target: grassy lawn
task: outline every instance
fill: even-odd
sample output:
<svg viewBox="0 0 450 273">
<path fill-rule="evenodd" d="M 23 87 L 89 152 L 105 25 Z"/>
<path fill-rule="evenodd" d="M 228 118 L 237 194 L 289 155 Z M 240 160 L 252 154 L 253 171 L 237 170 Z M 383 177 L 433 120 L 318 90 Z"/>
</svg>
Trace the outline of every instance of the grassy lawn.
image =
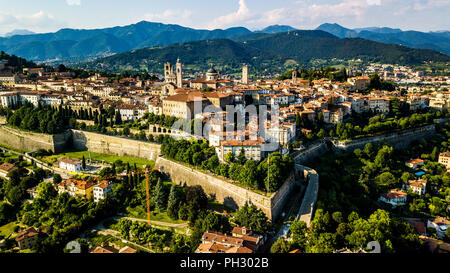
<svg viewBox="0 0 450 273">
<path fill-rule="evenodd" d="M 139 158 L 128 156 L 124 156 L 110 155 L 91 152 L 91 157 L 92 161 L 96 161 L 100 162 L 104 161 L 111 164 L 120 159 L 124 164 L 129 163 L 132 167 L 136 163 L 137 167 L 142 168 L 147 165 L 153 168 L 155 162 L 150 160 Z M 89 157 L 89 151 L 73 151 L 75 152 L 70 152 L 58 154 L 50 156 L 43 157 L 42 160 L 47 163 L 53 165 L 58 159 L 63 158 L 82 159 L 83 155 L 87 160 Z"/>
<path fill-rule="evenodd" d="M 155 211 L 151 211 L 151 221 L 155 221 L 173 224 L 182 224 L 186 223 L 186 221 L 178 220 L 174 220 L 169 217 L 165 211 L 161 212 L 154 210 Z M 132 208 L 128 207 L 127 210 L 128 217 L 142 219 L 147 219 L 146 209 L 141 206 L 136 206 L 138 207 Z"/>
<path fill-rule="evenodd" d="M 14 232 L 15 227 L 20 227 L 17 222 L 13 222 L 9 223 L 0 227 L 0 235 L 7 237 L 12 234 L 14 234 L 17 232 Z"/>
</svg>

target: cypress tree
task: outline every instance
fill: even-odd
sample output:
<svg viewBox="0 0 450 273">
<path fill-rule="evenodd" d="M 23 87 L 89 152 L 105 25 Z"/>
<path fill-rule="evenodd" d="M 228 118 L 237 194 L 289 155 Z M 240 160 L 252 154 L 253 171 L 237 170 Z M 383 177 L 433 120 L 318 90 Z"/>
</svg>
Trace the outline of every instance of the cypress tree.
<svg viewBox="0 0 450 273">
<path fill-rule="evenodd" d="M 166 205 L 166 195 L 163 184 L 161 179 L 159 178 L 156 186 L 153 192 L 153 202 L 158 210 L 162 210 L 165 209 Z"/>
<path fill-rule="evenodd" d="M 175 220 L 179 219 L 178 218 L 179 200 L 179 198 L 178 193 L 175 185 L 172 185 L 169 196 L 167 206 L 167 215 L 171 218 Z"/>
</svg>

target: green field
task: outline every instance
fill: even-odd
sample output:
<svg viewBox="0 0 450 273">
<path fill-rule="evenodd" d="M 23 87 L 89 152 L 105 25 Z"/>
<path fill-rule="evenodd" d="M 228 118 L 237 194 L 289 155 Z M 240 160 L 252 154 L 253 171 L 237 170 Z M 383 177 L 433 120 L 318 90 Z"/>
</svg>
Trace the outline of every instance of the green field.
<svg viewBox="0 0 450 273">
<path fill-rule="evenodd" d="M 10 222 L 12 223 L 9 223 L 0 227 L 0 235 L 6 237 L 7 237 L 12 234 L 15 234 L 14 230 L 16 226 L 20 226 L 15 222 Z"/>
<path fill-rule="evenodd" d="M 136 163 L 137 167 L 142 168 L 146 166 L 154 167 L 155 162 L 150 160 L 139 158 L 128 156 L 124 156 L 110 155 L 91 152 L 91 158 L 93 162 L 97 161 L 99 162 L 103 162 L 112 164 L 118 160 L 121 160 L 124 164 L 129 163 L 132 167 Z M 89 157 L 89 151 L 76 151 L 74 152 L 70 152 L 58 154 L 55 155 L 42 157 L 41 159 L 45 162 L 52 165 L 59 159 L 63 158 L 80 159 L 84 156 L 88 161 Z"/>
<path fill-rule="evenodd" d="M 164 223 L 177 224 L 182 224 L 186 223 L 186 221 L 178 220 L 174 220 L 169 217 L 165 211 L 161 212 L 157 211 L 151 211 L 151 221 L 164 222 Z M 127 210 L 128 217 L 140 219 L 147 219 L 146 213 L 146 209 L 142 206 L 138 206 L 133 208 L 128 207 Z"/>
</svg>

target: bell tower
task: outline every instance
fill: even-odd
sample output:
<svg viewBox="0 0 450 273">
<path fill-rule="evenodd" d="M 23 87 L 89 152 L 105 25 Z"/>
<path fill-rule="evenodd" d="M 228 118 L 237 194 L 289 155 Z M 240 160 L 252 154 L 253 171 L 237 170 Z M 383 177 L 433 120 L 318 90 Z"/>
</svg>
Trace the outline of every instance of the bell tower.
<svg viewBox="0 0 450 273">
<path fill-rule="evenodd" d="M 241 83 L 244 84 L 248 84 L 248 65 L 246 64 L 244 64 L 242 70 L 242 78 Z"/>
<path fill-rule="evenodd" d="M 183 67 L 182 62 L 181 64 L 179 57 L 176 64 L 176 84 L 178 88 L 182 88 L 183 87 L 182 78 L 182 71 Z"/>
</svg>

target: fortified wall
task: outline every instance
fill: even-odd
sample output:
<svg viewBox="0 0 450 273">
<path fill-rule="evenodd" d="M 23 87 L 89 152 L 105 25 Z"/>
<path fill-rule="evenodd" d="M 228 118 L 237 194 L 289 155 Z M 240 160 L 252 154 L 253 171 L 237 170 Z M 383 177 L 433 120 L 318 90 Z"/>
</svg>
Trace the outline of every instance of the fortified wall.
<svg viewBox="0 0 450 273">
<path fill-rule="evenodd" d="M 214 197 L 218 201 L 229 207 L 237 209 L 242 206 L 247 202 L 252 203 L 266 214 L 269 219 L 274 220 L 280 215 L 285 204 L 296 182 L 294 173 L 289 177 L 278 191 L 269 197 L 257 193 L 234 184 L 224 178 L 210 174 L 205 173 L 179 163 L 160 157 L 156 160 L 156 166 L 162 172 L 168 175 L 173 182 L 181 185 L 185 183 L 190 186 L 200 185 L 206 193 Z"/>
<path fill-rule="evenodd" d="M 120 156 L 130 156 L 148 159 L 155 161 L 158 157 L 160 153 L 160 145 L 153 143 L 130 139 L 123 137 L 113 136 L 77 130 L 72 130 L 73 140 L 73 147 L 78 150 L 88 150 L 92 152 L 107 154 L 112 154 Z"/>
<path fill-rule="evenodd" d="M 333 141 L 333 151 L 338 153 L 347 152 L 351 152 L 357 149 L 363 149 L 367 143 L 377 144 L 385 142 L 397 149 L 404 149 L 408 147 L 411 142 L 433 136 L 436 132 L 436 127 L 434 124 L 416 128 L 385 134 L 378 136 L 358 139 L 349 141 Z"/>
<path fill-rule="evenodd" d="M 30 132 L 12 128 L 4 125 L 0 125 L 0 143 L 13 147 L 17 149 L 28 151 L 34 151 L 40 149 L 50 150 L 56 153 L 62 152 L 70 144 L 71 138 L 71 131 L 67 131 L 63 133 L 53 135 Z"/>
<path fill-rule="evenodd" d="M 315 144 L 309 146 L 305 149 L 300 151 L 299 152 L 295 157 L 294 159 L 297 164 L 305 164 L 312 161 L 313 159 L 326 153 L 329 151 L 329 147 L 325 141 L 320 141 L 316 143 L 313 143 Z"/>
<path fill-rule="evenodd" d="M 306 223 L 309 228 L 313 218 L 319 190 L 319 174 L 314 170 L 308 167 L 296 164 L 296 169 L 304 173 L 304 177 L 305 177 L 308 184 L 305 192 L 303 200 L 296 219 L 302 221 Z"/>
</svg>

